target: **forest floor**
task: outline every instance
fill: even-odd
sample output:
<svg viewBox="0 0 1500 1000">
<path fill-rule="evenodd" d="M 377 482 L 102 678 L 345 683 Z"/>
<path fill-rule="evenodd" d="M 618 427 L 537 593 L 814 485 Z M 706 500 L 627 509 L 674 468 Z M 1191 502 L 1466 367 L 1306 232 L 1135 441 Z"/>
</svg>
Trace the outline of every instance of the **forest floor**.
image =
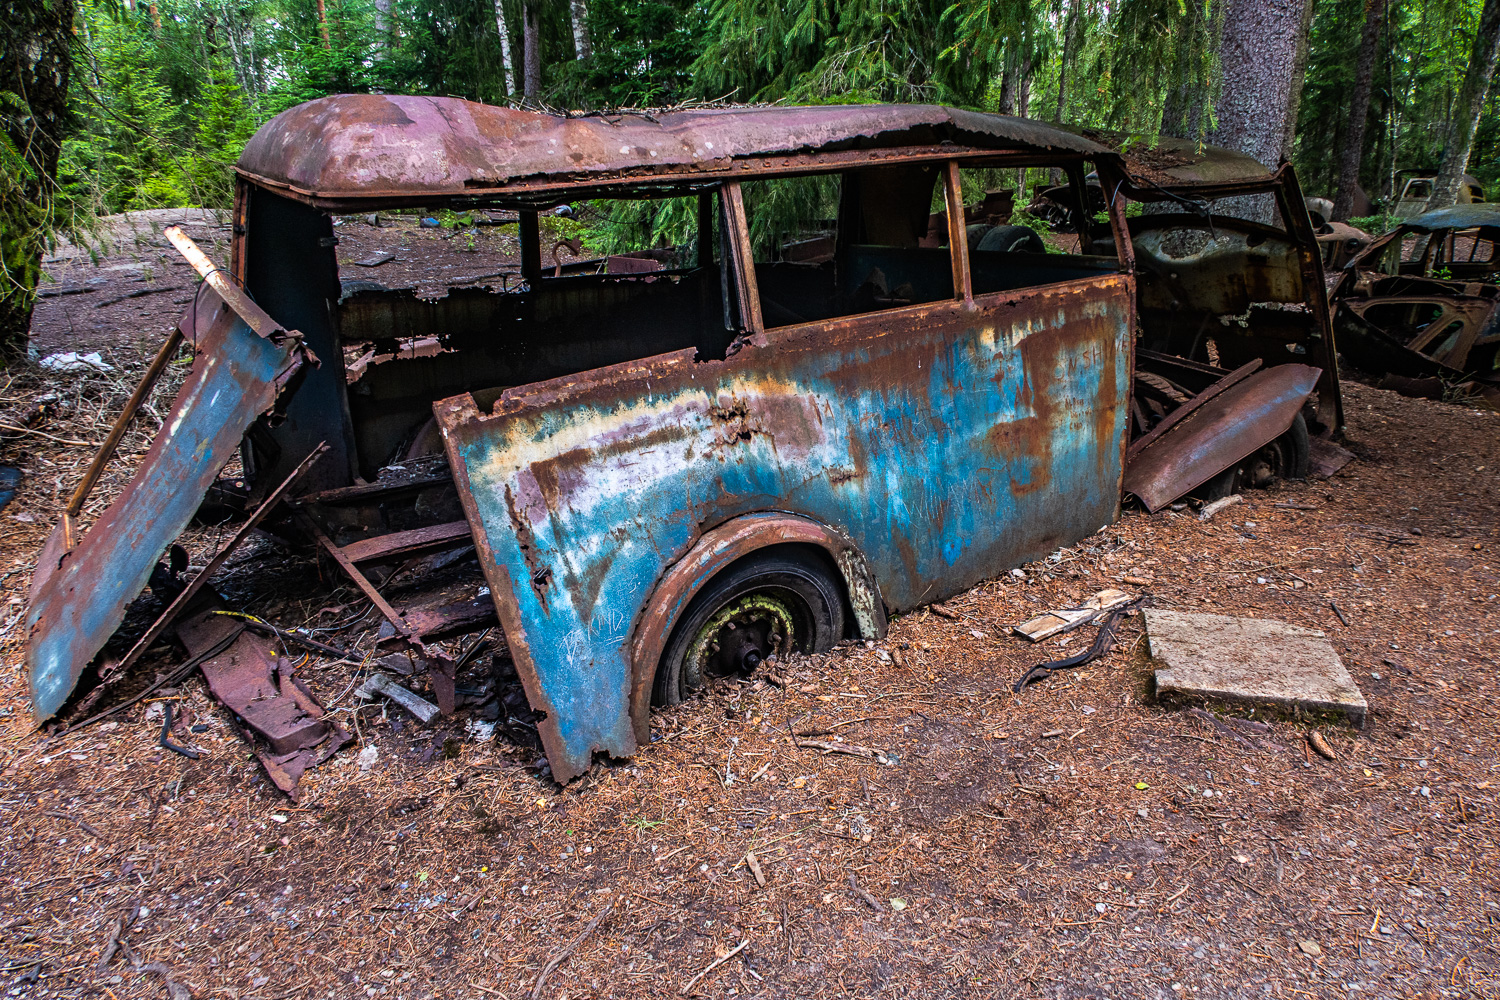
<svg viewBox="0 0 1500 1000">
<path fill-rule="evenodd" d="M 1498 995 L 1500 896 L 1497 655 L 1500 635 L 1500 414 L 1396 396 L 1347 380 L 1348 438 L 1359 459 L 1333 478 L 1253 492 L 1206 523 L 1189 511 L 1125 515 L 1055 558 L 893 621 L 888 638 L 782 664 L 782 682 L 720 680 L 700 697 L 654 715 L 652 744 L 561 789 L 545 777 L 525 733 L 478 743 L 460 716 L 423 728 L 392 706 L 356 708 L 351 665 L 311 663 L 302 673 L 358 740 L 304 778 L 300 806 L 276 792 L 196 676 L 167 696 L 204 732 L 178 732 L 205 752 L 192 761 L 158 746 L 159 719 L 140 706 L 61 740 L 33 731 L 23 674 L 24 604 L 35 555 L 92 449 L 7 432 L 0 455 L 29 476 L 0 518 L 0 982 L 6 996 L 310 998 L 897 997 L 1211 997 L 1334 998 Z M 1013 624 L 1109 585 L 1150 592 L 1156 606 L 1276 619 L 1326 630 L 1371 705 L 1364 727 L 1260 713 L 1270 734 L 1233 736 L 1154 696 L 1138 615 L 1108 657 L 1012 694 L 1011 682 L 1060 643 L 1035 648 L 1007 634 Z M 0 380 L 0 407 L 18 411 L 56 394 L 38 429 L 58 439 L 95 441 L 182 304 L 165 291 L 100 307 L 105 291 L 47 298 L 36 316 L 40 350 L 99 351 L 117 370 L 111 378 L 20 370 Z M 233 605 L 286 625 L 326 626 L 337 640 L 367 646 L 374 626 L 350 588 L 320 584 L 314 561 L 258 539 L 219 578 Z M 187 274 L 150 241 L 71 268 L 78 285 L 136 257 L 189 296 Z M 790 730 L 881 751 L 890 764 L 799 747 Z M 156 425 L 146 418 L 102 489 L 115 492 Z M 1338 758 L 1309 754 L 1305 735 L 1317 725 Z M 195 232 L 221 260 L 224 234 L 203 223 Z M 217 539 L 202 530 L 188 538 L 196 563 Z M 379 753 L 367 771 L 357 761 L 363 743 Z"/>
</svg>

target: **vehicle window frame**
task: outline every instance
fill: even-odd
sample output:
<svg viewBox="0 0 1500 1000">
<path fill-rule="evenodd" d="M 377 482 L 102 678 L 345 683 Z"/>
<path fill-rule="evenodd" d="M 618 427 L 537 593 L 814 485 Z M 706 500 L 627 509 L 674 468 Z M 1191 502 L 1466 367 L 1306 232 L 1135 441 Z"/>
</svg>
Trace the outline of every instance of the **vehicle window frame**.
<svg viewBox="0 0 1500 1000">
<path fill-rule="evenodd" d="M 720 270 L 726 282 L 726 317 L 735 311 L 740 324 L 737 342 L 768 346 L 784 336 L 792 340 L 817 327 L 869 317 L 898 317 L 907 312 L 917 315 L 937 307 L 955 307 L 968 310 L 995 299 L 1056 286 L 1056 282 L 975 294 L 966 233 L 960 169 L 977 168 L 1060 167 L 1068 176 L 1070 186 L 1078 188 L 1088 157 L 1059 157 L 1039 162 L 1036 156 L 951 157 L 941 161 L 940 172 L 948 230 L 948 251 L 954 291 L 952 297 L 810 321 L 766 327 L 760 307 L 760 297 L 747 216 L 744 210 L 742 182 L 773 178 L 751 176 L 723 180 L 718 187 L 726 265 Z M 1105 207 L 1117 250 L 1113 258 L 1119 275 L 1134 273 L 1134 257 L 1129 242 L 1124 210 L 1115 173 L 1103 160 L 1094 162 L 1106 190 Z M 842 163 L 820 170 L 801 172 L 794 176 L 842 175 L 851 168 Z M 1086 206 L 1086 192 L 1074 191 L 1076 197 Z M 732 273 L 733 287 L 727 286 Z"/>
</svg>

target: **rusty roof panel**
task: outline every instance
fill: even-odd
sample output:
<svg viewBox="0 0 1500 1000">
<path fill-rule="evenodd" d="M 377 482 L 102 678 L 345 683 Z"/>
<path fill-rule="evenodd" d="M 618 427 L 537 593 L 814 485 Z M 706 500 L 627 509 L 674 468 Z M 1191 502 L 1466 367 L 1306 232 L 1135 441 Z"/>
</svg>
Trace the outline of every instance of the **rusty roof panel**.
<svg viewBox="0 0 1500 1000">
<path fill-rule="evenodd" d="M 1430 211 L 1405 221 L 1404 227 L 1413 231 L 1430 232 L 1447 229 L 1464 229 L 1476 227 L 1500 227 L 1500 204 L 1488 203 L 1470 203 Z"/>
<path fill-rule="evenodd" d="M 1132 177 L 1148 184 L 1168 188 L 1229 185 L 1242 186 L 1272 186 L 1278 173 L 1245 153 L 1192 140 L 1162 135 L 1148 143 L 1125 133 L 1089 129 L 1082 132 L 1089 138 L 1097 141 L 1122 157 Z"/>
<path fill-rule="evenodd" d="M 738 160 L 865 148 L 954 145 L 971 148 L 1104 155 L 1110 150 L 1090 139 L 1035 121 L 934 105 L 778 106 L 688 110 L 653 114 L 559 116 L 487 105 L 455 98 L 375 95 L 338 95 L 301 104 L 273 118 L 249 141 L 238 163 L 242 175 L 315 198 L 336 200 L 402 197 L 450 197 L 498 191 L 523 178 L 548 178 L 585 184 L 624 174 L 703 175 L 705 182 Z"/>
</svg>

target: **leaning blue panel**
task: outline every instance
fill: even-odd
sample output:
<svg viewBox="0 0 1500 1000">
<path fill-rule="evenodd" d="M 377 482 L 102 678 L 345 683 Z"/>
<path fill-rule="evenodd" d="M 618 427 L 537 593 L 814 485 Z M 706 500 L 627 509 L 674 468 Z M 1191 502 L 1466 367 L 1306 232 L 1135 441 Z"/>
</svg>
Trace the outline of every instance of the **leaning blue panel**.
<svg viewBox="0 0 1500 1000">
<path fill-rule="evenodd" d="M 27 617 L 29 641 L 26 654 L 35 718 L 39 723 L 57 714 L 85 669 L 122 622 L 127 605 L 142 592 L 158 559 L 189 523 L 219 472 L 231 458 L 254 419 L 271 408 L 290 379 L 309 360 L 297 334 L 288 334 L 241 296 L 241 307 L 254 312 L 259 333 L 205 284 L 179 327 L 196 352 L 193 368 L 178 393 L 168 417 L 133 477 L 75 548 L 67 551 L 61 523 L 43 549 L 34 575 Z"/>
</svg>

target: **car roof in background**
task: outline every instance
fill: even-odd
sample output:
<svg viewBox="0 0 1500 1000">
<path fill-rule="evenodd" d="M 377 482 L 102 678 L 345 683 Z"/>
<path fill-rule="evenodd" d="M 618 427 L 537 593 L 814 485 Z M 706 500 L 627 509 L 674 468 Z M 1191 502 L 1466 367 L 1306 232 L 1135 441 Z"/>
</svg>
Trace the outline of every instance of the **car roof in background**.
<svg viewBox="0 0 1500 1000">
<path fill-rule="evenodd" d="M 1407 220 L 1403 224 L 1403 228 L 1426 232 L 1450 229 L 1464 229 L 1476 227 L 1500 227 L 1500 204 L 1490 203 L 1458 204 L 1447 208 L 1430 211 Z"/>
</svg>

